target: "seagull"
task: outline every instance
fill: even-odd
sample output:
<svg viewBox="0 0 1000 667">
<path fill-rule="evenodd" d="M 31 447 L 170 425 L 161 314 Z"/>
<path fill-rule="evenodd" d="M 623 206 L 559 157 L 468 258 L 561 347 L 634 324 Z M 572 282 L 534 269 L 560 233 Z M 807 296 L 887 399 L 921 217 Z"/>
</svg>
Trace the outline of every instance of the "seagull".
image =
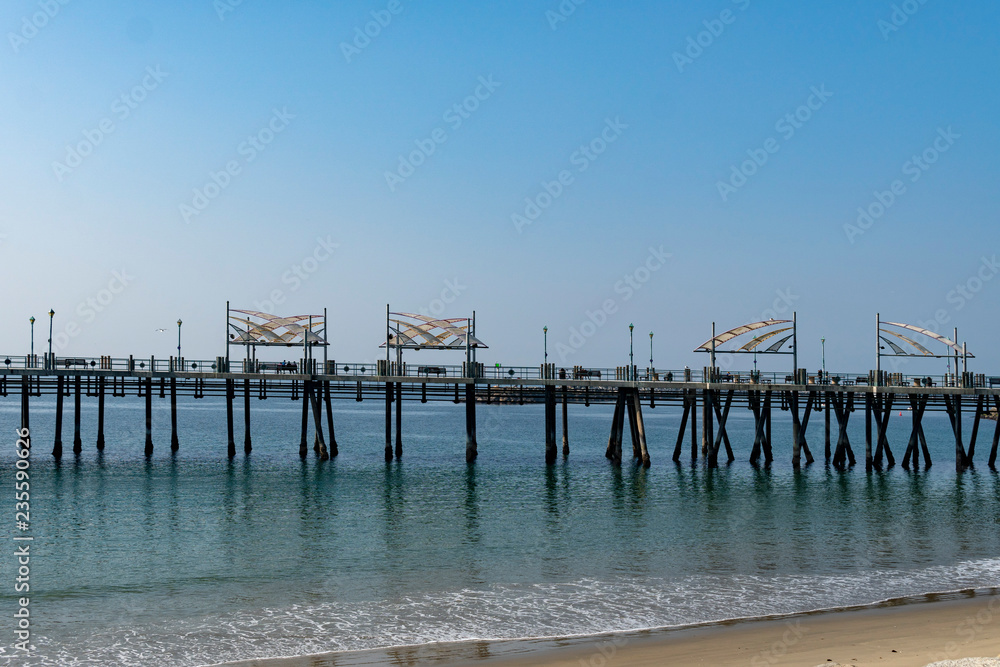
<svg viewBox="0 0 1000 667">
<path fill-rule="evenodd" d="M 159 328 L 154 331 L 158 332 L 164 332 L 167 330 L 164 328 Z"/>
</svg>

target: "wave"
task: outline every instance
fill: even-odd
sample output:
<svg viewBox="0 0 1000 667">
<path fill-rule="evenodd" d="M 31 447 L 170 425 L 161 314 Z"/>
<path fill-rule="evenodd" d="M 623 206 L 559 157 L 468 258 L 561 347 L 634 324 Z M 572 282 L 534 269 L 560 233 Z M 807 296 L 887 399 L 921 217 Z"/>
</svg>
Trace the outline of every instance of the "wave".
<svg viewBox="0 0 1000 667">
<path fill-rule="evenodd" d="M 526 640 L 648 630 L 872 604 L 888 600 L 929 594 L 1000 586 L 1000 559 L 988 559 L 907 571 L 873 570 L 836 576 L 783 575 L 774 577 L 693 575 L 677 579 L 624 577 L 610 581 L 588 579 L 559 583 L 531 584 L 504 584 L 353 603 L 323 599 L 279 608 L 248 609 L 194 619 L 163 619 L 156 624 L 74 627 L 72 636 L 37 636 L 31 666 L 168 665 L 175 667 L 195 667 L 233 661 L 465 641 Z M 23 664 L 6 652 L 0 649 L 0 664 Z"/>
</svg>

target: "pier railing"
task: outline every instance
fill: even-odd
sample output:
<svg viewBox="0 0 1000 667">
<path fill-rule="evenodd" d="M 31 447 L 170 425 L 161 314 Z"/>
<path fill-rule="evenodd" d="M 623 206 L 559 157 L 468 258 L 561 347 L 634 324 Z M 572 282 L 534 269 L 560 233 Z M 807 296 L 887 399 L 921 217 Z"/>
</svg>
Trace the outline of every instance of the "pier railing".
<svg viewBox="0 0 1000 667">
<path fill-rule="evenodd" d="M 322 359 L 273 361 L 230 359 L 228 368 L 224 356 L 213 359 L 115 357 L 53 356 L 44 355 L 8 355 L 0 359 L 0 370 L 17 369 L 136 372 L 169 373 L 195 375 L 231 372 L 281 376 L 291 374 L 323 375 L 412 377 L 419 380 L 470 377 L 466 364 L 448 365 L 386 362 L 382 360 L 358 362 L 327 361 L 325 368 Z M 797 383 L 794 374 L 776 371 L 716 370 L 714 376 L 709 369 L 684 369 L 564 366 L 549 365 L 527 366 L 477 364 L 473 375 L 482 381 L 497 380 L 504 381 L 552 379 L 657 382 L 706 382 L 773 385 L 803 384 L 801 374 Z M 1000 385 L 1000 378 L 970 373 L 965 382 L 956 374 L 916 375 L 884 372 L 881 386 L 913 387 L 983 387 Z M 874 372 L 831 372 L 806 372 L 804 384 L 852 386 L 874 385 Z"/>
</svg>

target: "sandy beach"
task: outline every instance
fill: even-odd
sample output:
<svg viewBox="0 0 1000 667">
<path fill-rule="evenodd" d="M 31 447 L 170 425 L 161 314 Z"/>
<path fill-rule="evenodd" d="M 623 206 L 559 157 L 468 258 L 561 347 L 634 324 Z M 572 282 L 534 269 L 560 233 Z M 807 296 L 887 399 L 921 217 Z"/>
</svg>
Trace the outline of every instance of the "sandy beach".
<svg viewBox="0 0 1000 667">
<path fill-rule="evenodd" d="M 297 658 L 245 661 L 226 665 L 244 667 L 341 667 L 363 665 L 413 665 L 515 667 L 542 665 L 550 667 L 584 667 L 680 665 L 810 667 L 821 665 L 920 667 L 938 661 L 1000 656 L 1000 591 L 994 590 L 909 598 L 867 607 L 793 615 L 785 617 L 735 621 L 677 629 L 667 629 L 616 635 L 520 641 L 446 643 L 384 650 L 327 654 Z"/>
</svg>

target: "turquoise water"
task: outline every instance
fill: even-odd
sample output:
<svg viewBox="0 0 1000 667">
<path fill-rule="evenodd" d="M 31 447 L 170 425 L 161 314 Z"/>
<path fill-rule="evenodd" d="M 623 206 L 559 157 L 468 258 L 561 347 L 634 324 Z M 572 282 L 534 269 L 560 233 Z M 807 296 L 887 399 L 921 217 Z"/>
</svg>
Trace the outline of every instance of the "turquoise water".
<svg viewBox="0 0 1000 667">
<path fill-rule="evenodd" d="M 675 407 L 644 410 L 654 467 L 612 466 L 604 457 L 612 406 L 570 406 L 571 456 L 545 467 L 543 406 L 479 406 L 479 461 L 472 467 L 464 463 L 464 405 L 404 403 L 404 460 L 387 465 L 383 460 L 383 415 L 380 401 L 336 401 L 335 408 L 340 456 L 326 463 L 298 459 L 299 402 L 253 400 L 254 452 L 242 455 L 242 414 L 237 413 L 238 458 L 227 461 L 223 400 L 180 398 L 180 452 L 170 455 L 167 402 L 154 397 L 154 456 L 145 461 L 143 403 L 135 397 L 108 399 L 106 452 L 96 453 L 94 399 L 83 401 L 84 453 L 72 455 L 71 403 L 67 403 L 63 437 L 66 454 L 59 465 L 51 459 L 53 400 L 35 399 L 33 406 L 31 611 L 33 656 L 25 661 L 12 651 L 15 595 L 13 468 L 19 396 L 0 399 L 0 490 L 8 500 L 6 542 L 0 562 L 0 665 L 207 665 L 228 660 L 456 640 L 570 635 L 665 626 L 872 602 L 898 596 L 1000 585 L 1000 479 L 985 466 L 993 423 L 980 436 L 977 470 L 956 475 L 953 443 L 946 415 L 928 413 L 924 423 L 936 464 L 928 471 L 838 472 L 822 463 L 822 414 L 814 413 L 808 430 L 817 463 L 798 473 L 791 471 L 788 413 L 774 412 L 775 461 L 770 470 L 756 470 L 747 463 L 753 426 L 750 412 L 735 408 L 728 424 L 738 460 L 717 470 L 669 461 L 681 412 Z M 909 433 L 909 413 L 894 411 L 889 436 L 899 460 Z M 855 451 L 863 461 L 863 413 L 856 412 L 850 429 Z"/>
</svg>

